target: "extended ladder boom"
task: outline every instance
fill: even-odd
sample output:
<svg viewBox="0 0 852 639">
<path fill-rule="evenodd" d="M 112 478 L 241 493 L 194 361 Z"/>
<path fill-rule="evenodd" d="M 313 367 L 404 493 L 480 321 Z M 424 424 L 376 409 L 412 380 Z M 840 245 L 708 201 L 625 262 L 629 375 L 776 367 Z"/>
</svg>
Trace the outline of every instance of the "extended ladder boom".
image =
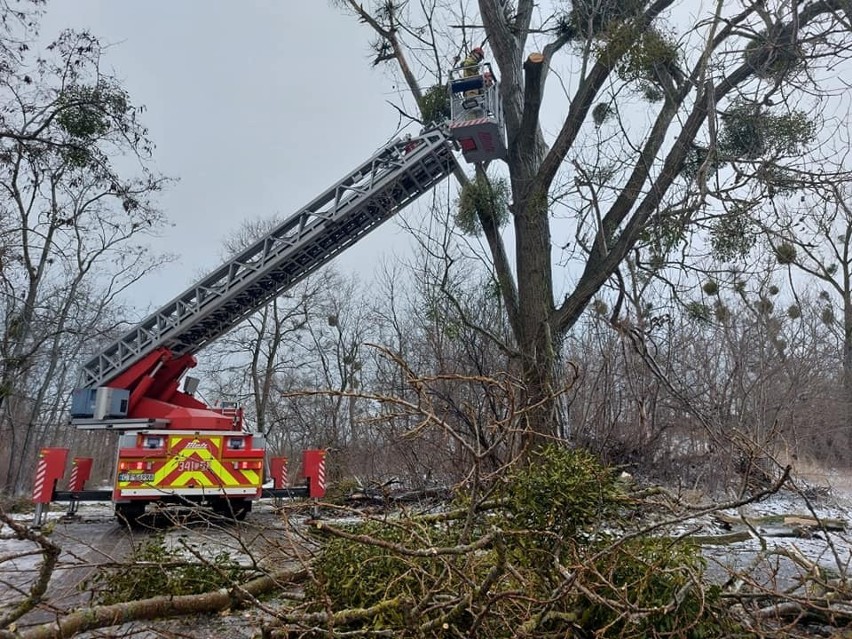
<svg viewBox="0 0 852 639">
<path fill-rule="evenodd" d="M 86 363 L 81 374 L 80 386 L 90 388 L 102 386 L 156 349 L 166 347 L 176 355 L 192 354 L 230 330 L 242 320 L 324 264 L 448 176 L 455 168 L 452 143 L 441 129 L 434 129 L 414 138 L 392 142 L 311 203 L 290 217 L 264 237 L 154 313 Z"/>
</svg>

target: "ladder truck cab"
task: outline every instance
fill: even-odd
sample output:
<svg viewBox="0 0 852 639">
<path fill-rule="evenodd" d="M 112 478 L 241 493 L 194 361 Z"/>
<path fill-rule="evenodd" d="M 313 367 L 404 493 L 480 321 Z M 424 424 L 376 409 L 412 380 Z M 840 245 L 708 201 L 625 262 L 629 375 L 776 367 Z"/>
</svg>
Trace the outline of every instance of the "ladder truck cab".
<svg viewBox="0 0 852 639">
<path fill-rule="evenodd" d="M 262 496 L 265 471 L 265 444 L 263 436 L 247 432 L 240 409 L 234 406 L 208 406 L 194 395 L 199 381 L 184 375 L 196 365 L 195 353 L 339 254 L 455 171 L 454 146 L 445 127 L 423 131 L 418 137 L 392 141 L 310 203 L 113 342 L 84 365 L 72 399 L 71 424 L 79 429 L 115 431 L 120 434 L 111 495 L 118 516 L 132 523 L 144 513 L 147 505 L 156 502 L 199 502 L 240 519 L 250 510 L 252 501 Z M 44 473 L 37 470 L 36 493 L 44 487 Z M 320 486 L 324 485 L 324 469 L 318 473 Z M 48 486 L 46 502 L 52 496 Z"/>
<path fill-rule="evenodd" d="M 466 161 L 470 163 L 477 163 L 506 158 L 507 150 L 501 102 L 499 98 L 499 85 L 492 71 L 490 63 L 482 62 L 478 64 L 458 67 L 450 70 L 449 89 L 451 118 L 448 126 L 451 136 L 458 144 Z"/>
<path fill-rule="evenodd" d="M 216 513 L 241 519 L 251 510 L 252 501 L 261 496 L 264 473 L 265 442 L 262 435 L 249 433 L 244 428 L 242 409 L 231 403 L 209 407 L 193 396 L 199 380 L 186 376 L 182 390 L 178 390 L 180 378 L 196 363 L 192 355 L 175 356 L 168 348 L 160 346 L 102 386 L 77 389 L 72 395 L 71 422 L 81 429 L 113 429 L 120 433 L 115 467 L 112 498 L 120 518 L 133 522 L 141 516 L 149 502 L 206 502 Z"/>
</svg>

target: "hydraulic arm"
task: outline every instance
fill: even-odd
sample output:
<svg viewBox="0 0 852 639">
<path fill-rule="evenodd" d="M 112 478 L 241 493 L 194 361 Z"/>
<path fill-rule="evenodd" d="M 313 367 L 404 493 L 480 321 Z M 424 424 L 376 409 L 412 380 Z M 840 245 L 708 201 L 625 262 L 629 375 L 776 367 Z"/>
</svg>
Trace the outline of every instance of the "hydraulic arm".
<svg viewBox="0 0 852 639">
<path fill-rule="evenodd" d="M 320 267 L 448 176 L 455 168 L 452 144 L 443 130 L 435 129 L 416 137 L 390 143 L 313 201 L 288 218 L 270 232 L 154 313 L 100 352 L 83 367 L 79 387 L 92 390 L 104 386 L 130 390 L 127 417 L 138 415 L 143 397 L 175 404 L 193 403 L 177 391 L 177 381 L 195 361 L 192 355 L 209 343 L 230 330 L 246 317 Z M 91 393 L 85 399 L 79 398 L 72 412 L 75 417 L 85 417 L 94 400 Z"/>
</svg>

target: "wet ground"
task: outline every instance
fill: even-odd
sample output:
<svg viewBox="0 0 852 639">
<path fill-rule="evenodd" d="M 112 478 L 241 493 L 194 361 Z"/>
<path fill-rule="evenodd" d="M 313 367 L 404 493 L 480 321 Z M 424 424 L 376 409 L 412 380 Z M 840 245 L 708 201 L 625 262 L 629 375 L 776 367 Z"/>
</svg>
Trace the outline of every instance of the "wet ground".
<svg viewBox="0 0 852 639">
<path fill-rule="evenodd" d="M 107 504 L 85 504 L 75 519 L 64 519 L 54 511 L 44 531 L 63 551 L 44 602 L 17 622 L 19 630 L 50 621 L 92 600 L 86 584 L 99 569 L 125 561 L 138 546 L 157 534 L 168 548 L 209 558 L 223 552 L 249 569 L 273 570 L 298 563 L 308 544 L 302 536 L 310 511 L 303 506 L 301 511 L 282 510 L 271 502 L 260 502 L 244 522 L 225 521 L 188 512 L 148 518 L 142 527 L 131 529 L 118 523 Z M 797 537 L 775 536 L 778 531 L 757 528 L 747 540 L 705 547 L 704 553 L 708 563 L 707 578 L 716 583 L 729 585 L 744 574 L 752 587 L 780 590 L 796 586 L 805 569 L 781 554 L 791 550 L 836 575 L 852 571 L 852 535 L 848 531 L 830 532 L 819 530 Z M 235 639 L 257 636 L 265 616 L 261 610 L 247 610 L 216 616 L 127 625 L 87 635 L 94 637 L 191 637 L 224 636 Z M 852 525 L 852 495 L 843 485 L 810 500 L 790 491 L 783 491 L 760 502 L 724 512 L 730 517 L 755 517 L 769 515 L 813 515 L 841 520 Z M 35 581 L 41 561 L 32 543 L 6 538 L 0 542 L 0 616 Z M 721 535 L 730 528 L 709 514 L 670 527 L 667 534 Z M 31 518 L 21 516 L 21 523 L 29 523 Z"/>
<path fill-rule="evenodd" d="M 225 552 L 229 559 L 240 563 L 248 572 L 277 569 L 294 560 L 293 548 L 303 542 L 293 537 L 291 521 L 305 518 L 300 515 L 287 517 L 271 503 L 261 503 L 242 523 L 185 510 L 146 518 L 141 525 L 131 528 L 116 521 L 109 506 L 102 504 L 83 505 L 75 518 L 61 517 L 61 513 L 53 513 L 41 532 L 63 550 L 43 602 L 19 620 L 15 626 L 20 630 L 52 621 L 70 611 L 87 605 L 92 599 L 92 577 L 101 569 L 126 561 L 136 548 L 155 537 L 161 538 L 166 548 L 194 561 L 193 554 L 208 560 Z M 32 542 L 4 538 L 0 543 L 0 616 L 21 599 L 37 578 L 42 562 L 38 547 Z M 178 620 L 164 625 L 173 628 L 167 633 L 153 628 L 150 623 L 131 625 L 87 636 L 125 636 L 144 637 L 183 636 L 212 636 L 219 634 L 208 628 L 200 634 L 189 633 L 199 622 Z M 220 626 L 226 623 L 230 638 L 254 636 L 259 629 L 259 621 L 253 612 L 227 620 L 212 618 L 203 623 Z M 15 517 L 23 523 L 31 523 L 31 517 Z"/>
</svg>

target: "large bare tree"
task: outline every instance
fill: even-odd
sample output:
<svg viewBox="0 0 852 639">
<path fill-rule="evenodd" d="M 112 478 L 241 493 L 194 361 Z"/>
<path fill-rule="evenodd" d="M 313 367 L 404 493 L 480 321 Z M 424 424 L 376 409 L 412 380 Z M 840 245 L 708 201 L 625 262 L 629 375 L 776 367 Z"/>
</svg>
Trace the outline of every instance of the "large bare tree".
<svg viewBox="0 0 852 639">
<path fill-rule="evenodd" d="M 798 313 L 816 312 L 823 324 L 836 336 L 840 367 L 832 367 L 842 390 L 843 413 L 847 422 L 852 412 L 852 207 L 850 203 L 850 181 L 828 180 L 809 185 L 805 194 L 798 198 L 768 203 L 768 219 L 762 227 L 774 259 L 782 268 L 789 269 L 789 279 L 795 294 L 803 275 L 820 288 L 819 298 L 808 304 L 797 296 L 795 308 Z"/>
<path fill-rule="evenodd" d="M 500 287 L 529 401 L 540 408 L 528 414 L 526 443 L 534 445 L 559 432 L 555 396 L 559 344 L 603 286 L 614 276 L 631 250 L 643 243 L 662 253 L 684 237 L 696 214 L 713 209 L 724 215 L 738 198 L 765 195 L 796 161 L 807 143 L 818 134 L 815 122 L 804 115 L 827 95 L 828 69 L 844 60 L 849 51 L 852 4 L 843 0 L 749 0 L 678 5 L 672 0 L 579 0 L 539 4 L 530 0 L 479 0 L 477 6 L 434 0 L 415 3 L 392 0 L 371 3 L 337 0 L 374 31 L 375 63 L 395 64 L 418 108 L 431 103 L 448 69 L 465 49 L 484 42 L 498 69 L 508 142 L 509 206 L 515 246 L 513 263 L 504 245 L 497 218 L 487 206 L 475 211 L 492 258 L 493 274 Z M 561 114 L 560 123 L 546 135 L 541 117 Z M 495 167 L 478 166 L 477 175 L 493 180 Z M 567 264 L 567 272 L 555 271 L 557 263 Z"/>
</svg>

